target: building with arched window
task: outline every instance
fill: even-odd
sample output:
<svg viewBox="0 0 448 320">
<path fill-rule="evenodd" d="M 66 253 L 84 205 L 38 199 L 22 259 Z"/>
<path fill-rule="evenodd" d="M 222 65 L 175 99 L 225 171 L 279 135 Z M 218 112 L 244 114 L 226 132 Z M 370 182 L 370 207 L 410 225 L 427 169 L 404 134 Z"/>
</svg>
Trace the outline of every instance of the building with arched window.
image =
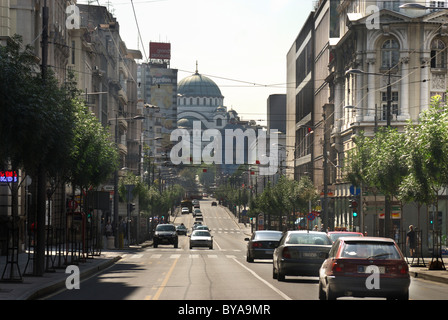
<svg viewBox="0 0 448 320">
<path fill-rule="evenodd" d="M 299 59 L 305 50 L 305 40 L 290 50 L 288 57 L 288 83 L 298 79 L 307 79 L 306 83 L 296 83 L 296 88 L 287 90 L 288 112 L 296 115 L 296 122 L 287 128 L 287 135 L 296 139 L 294 146 L 295 158 L 289 157 L 287 166 L 295 166 L 296 179 L 312 171 L 313 182 L 321 195 L 321 216 L 330 228 L 355 229 L 373 235 L 384 235 L 393 237 L 403 245 L 403 236 L 411 223 L 423 232 L 422 247 L 428 249 L 432 244 L 433 232 L 437 229 L 445 236 L 448 231 L 448 192 L 440 190 L 437 211 L 431 206 L 421 208 L 422 214 L 417 213 L 417 204 L 403 204 L 393 197 L 390 202 L 391 214 L 386 216 L 386 201 L 384 195 L 376 194 L 366 188 L 359 192 L 347 181 L 344 171 L 348 152 L 356 146 L 356 139 L 361 133 L 372 138 L 380 127 L 390 126 L 402 133 L 409 120 L 417 124 L 421 113 L 429 107 L 432 97 L 440 96 L 445 103 L 448 77 L 447 63 L 448 29 L 446 22 L 448 18 L 447 1 L 423 1 L 410 0 L 388 1 L 362 0 L 343 0 L 337 1 L 319 0 L 310 18 L 313 23 L 312 32 L 303 33 L 312 43 L 313 65 L 307 69 L 312 71 L 312 76 L 305 72 L 299 73 L 301 64 Z M 304 109 L 309 105 L 302 103 L 299 95 L 308 82 L 314 85 L 313 108 Z M 361 203 L 357 220 L 353 217 L 350 202 L 354 197 Z M 312 133 L 302 137 L 299 132 L 310 128 Z M 436 226 L 427 221 L 429 216 L 436 217 Z M 306 159 L 307 172 L 300 169 Z M 412 3 L 414 7 L 399 7 L 406 3 Z M 416 10 L 415 4 L 427 6 Z M 299 114 L 303 109 L 310 113 Z M 307 146 L 308 139 L 313 148 Z"/>
<path fill-rule="evenodd" d="M 350 225 L 374 235 L 382 235 L 386 230 L 398 240 L 410 224 L 417 225 L 425 231 L 425 237 L 429 237 L 429 230 L 424 219 L 419 219 L 413 205 L 401 206 L 397 200 L 392 198 L 390 222 L 385 221 L 385 197 L 379 196 L 375 197 L 367 192 L 363 193 L 363 225 L 359 222 L 351 221 L 347 200 L 354 196 L 350 189 L 350 184 L 345 181 L 342 172 L 347 152 L 355 146 L 355 137 L 362 132 L 367 136 L 373 136 L 379 127 L 390 125 L 402 132 L 408 120 L 417 121 L 421 112 L 427 109 L 433 96 L 440 95 L 444 101 L 447 88 L 447 60 L 448 30 L 445 24 L 448 15 L 448 11 L 434 9 L 420 10 L 400 8 L 401 4 L 413 1 L 395 1 L 397 6 L 386 6 L 376 1 L 341 1 L 339 8 L 340 35 L 331 47 L 331 54 L 334 59 L 330 64 L 331 93 L 333 110 L 335 118 L 331 135 L 332 152 L 333 158 L 329 160 L 337 166 L 329 166 L 330 174 L 333 178 L 328 181 L 333 191 L 332 206 L 334 213 L 335 225 Z M 439 228 L 445 234 L 447 227 L 448 196 L 441 193 L 439 204 Z M 373 14 L 367 11 L 367 6 L 373 4 L 377 6 Z M 387 106 L 390 99 L 390 114 Z M 390 224 L 388 228 L 384 228 L 385 223 Z M 424 245 L 431 245 L 425 241 Z"/>
</svg>

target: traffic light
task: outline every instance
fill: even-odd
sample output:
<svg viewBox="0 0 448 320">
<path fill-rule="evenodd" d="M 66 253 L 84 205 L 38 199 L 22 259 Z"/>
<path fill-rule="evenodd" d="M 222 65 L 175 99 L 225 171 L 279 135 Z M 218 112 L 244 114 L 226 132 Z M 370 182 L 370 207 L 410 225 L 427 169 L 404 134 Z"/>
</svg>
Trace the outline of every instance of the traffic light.
<svg viewBox="0 0 448 320">
<path fill-rule="evenodd" d="M 131 212 L 135 210 L 135 203 L 129 203 L 129 211 Z"/>
<path fill-rule="evenodd" d="M 358 204 L 356 199 L 351 199 L 349 202 L 349 206 L 352 210 L 353 224 L 356 225 L 358 224 Z"/>
</svg>

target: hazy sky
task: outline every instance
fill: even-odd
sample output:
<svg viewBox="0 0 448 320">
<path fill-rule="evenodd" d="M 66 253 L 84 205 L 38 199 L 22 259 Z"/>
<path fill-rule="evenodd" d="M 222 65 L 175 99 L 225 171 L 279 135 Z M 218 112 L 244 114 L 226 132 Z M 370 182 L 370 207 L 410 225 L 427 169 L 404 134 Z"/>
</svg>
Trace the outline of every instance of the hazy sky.
<svg viewBox="0 0 448 320">
<path fill-rule="evenodd" d="M 197 60 L 199 73 L 207 76 L 217 83 L 224 97 L 225 106 L 235 109 L 244 120 L 265 119 L 267 98 L 271 94 L 286 93 L 286 56 L 312 8 L 313 0 L 95 0 L 91 0 L 89 4 L 107 6 L 120 23 L 120 34 L 128 49 L 139 49 L 144 57 L 149 55 L 149 41 L 171 42 L 171 68 L 178 69 L 178 81 L 194 73 Z M 78 0 L 78 3 L 86 4 L 88 0 Z M 138 27 L 141 34 L 141 41 L 138 36 Z"/>
</svg>

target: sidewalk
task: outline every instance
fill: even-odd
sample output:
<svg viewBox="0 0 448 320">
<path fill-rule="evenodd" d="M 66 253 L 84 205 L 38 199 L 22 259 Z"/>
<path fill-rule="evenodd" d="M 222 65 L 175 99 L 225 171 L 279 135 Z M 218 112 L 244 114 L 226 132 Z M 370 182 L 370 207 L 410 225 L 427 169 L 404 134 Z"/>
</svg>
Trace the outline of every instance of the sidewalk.
<svg viewBox="0 0 448 320">
<path fill-rule="evenodd" d="M 28 253 L 19 253 L 18 266 L 14 264 L 15 279 L 19 279 L 17 268 L 19 268 L 21 275 L 21 281 L 0 281 L 0 300 L 32 300 L 39 299 L 47 295 L 55 292 L 61 289 L 65 288 L 65 282 L 70 273 L 65 273 L 65 268 L 55 269 L 54 272 L 46 272 L 41 276 L 30 276 L 22 274 L 25 268 L 28 260 Z M 146 242 L 140 245 L 122 249 L 108 249 L 102 250 L 101 254 L 85 260 L 85 262 L 80 262 L 76 265 L 80 268 L 80 276 L 81 280 L 85 279 L 117 262 L 123 254 L 132 252 L 148 246 L 152 245 L 152 242 Z M 6 263 L 6 256 L 0 256 L 0 278 L 3 273 Z M 27 273 L 31 272 L 32 268 L 32 262 L 30 262 L 31 266 L 28 266 Z M 8 273 L 6 273 L 4 278 L 8 278 Z M 11 269 L 8 265 L 7 272 Z"/>
<path fill-rule="evenodd" d="M 442 283 L 448 284 L 448 270 L 428 270 L 432 259 L 430 258 L 424 258 L 425 267 L 419 266 L 413 266 L 412 261 L 409 257 L 409 272 L 412 277 Z M 446 269 L 448 267 L 448 257 L 442 257 Z M 414 260 L 415 263 L 418 260 Z"/>
</svg>

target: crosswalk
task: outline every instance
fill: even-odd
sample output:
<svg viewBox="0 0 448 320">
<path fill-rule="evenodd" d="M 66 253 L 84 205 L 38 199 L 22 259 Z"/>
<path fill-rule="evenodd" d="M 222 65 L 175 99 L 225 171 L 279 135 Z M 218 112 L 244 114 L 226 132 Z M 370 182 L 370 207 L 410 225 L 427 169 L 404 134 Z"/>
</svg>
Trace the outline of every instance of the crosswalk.
<svg viewBox="0 0 448 320">
<path fill-rule="evenodd" d="M 208 250 L 200 249 L 191 249 L 187 252 L 177 253 L 171 253 L 165 252 L 161 253 L 129 254 L 124 254 L 120 257 L 123 259 L 136 261 L 135 260 L 149 259 L 153 260 L 164 259 L 177 259 L 182 258 L 193 259 L 197 259 L 201 257 L 209 259 L 216 259 L 224 257 L 228 259 L 246 258 L 246 253 L 241 250 L 217 250 L 219 254 L 212 252 L 210 254 Z"/>
</svg>

